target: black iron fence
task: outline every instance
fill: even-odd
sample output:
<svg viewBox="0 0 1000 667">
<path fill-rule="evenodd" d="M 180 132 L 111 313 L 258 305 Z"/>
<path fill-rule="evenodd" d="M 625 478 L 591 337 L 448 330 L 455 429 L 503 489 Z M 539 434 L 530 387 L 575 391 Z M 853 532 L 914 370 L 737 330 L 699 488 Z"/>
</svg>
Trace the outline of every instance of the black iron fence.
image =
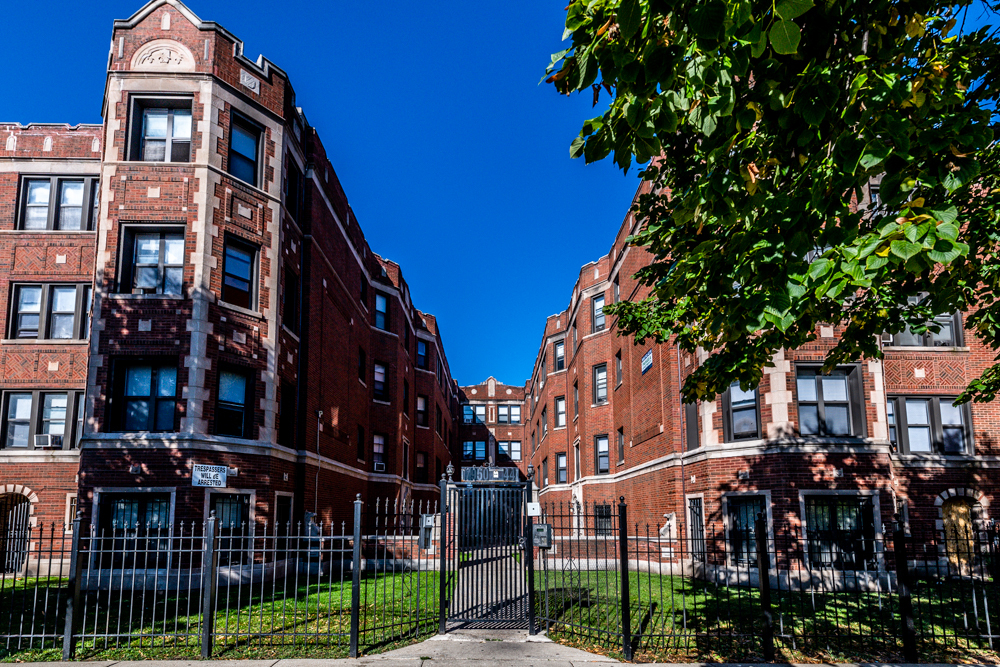
<svg viewBox="0 0 1000 667">
<path fill-rule="evenodd" d="M 0 577 L 0 657 L 17 653 L 28 655 L 60 651 L 65 659 L 78 655 L 95 655 L 110 649 L 137 649 L 147 656 L 209 656 L 257 647 L 314 646 L 340 649 L 350 656 L 390 643 L 436 630 L 439 588 L 434 552 L 418 545 L 420 518 L 437 512 L 436 504 L 379 500 L 365 508 L 359 499 L 354 504 L 353 524 L 228 524 L 214 515 L 205 523 L 182 523 L 177 526 L 117 525 L 99 529 L 77 520 L 73 526 L 32 526 L 22 522 L 2 536 L 6 558 Z"/>
<path fill-rule="evenodd" d="M 547 505 L 540 520 L 553 526 L 552 548 L 538 551 L 536 570 L 537 617 L 550 633 L 604 644 L 630 659 L 635 655 L 665 661 L 799 661 L 819 658 L 858 661 L 997 662 L 1000 645 L 1000 535 L 995 526 L 973 522 L 952 527 L 887 525 L 885 534 L 850 517 L 801 532 L 775 533 L 763 512 L 741 522 L 738 516 L 719 526 L 691 520 L 654 526 L 629 523 L 624 500 L 614 503 Z"/>
</svg>

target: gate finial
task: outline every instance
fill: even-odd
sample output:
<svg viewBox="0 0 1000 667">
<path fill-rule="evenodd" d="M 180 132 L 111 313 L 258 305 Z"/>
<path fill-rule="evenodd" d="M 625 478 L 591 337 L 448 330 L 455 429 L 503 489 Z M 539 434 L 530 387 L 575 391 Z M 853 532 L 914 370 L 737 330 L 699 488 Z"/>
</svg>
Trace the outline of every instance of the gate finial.
<svg viewBox="0 0 1000 667">
<path fill-rule="evenodd" d="M 448 482 L 452 482 L 452 477 L 454 473 L 455 469 L 452 463 L 449 462 L 449 463 L 446 469 L 447 475 L 447 480 Z"/>
</svg>

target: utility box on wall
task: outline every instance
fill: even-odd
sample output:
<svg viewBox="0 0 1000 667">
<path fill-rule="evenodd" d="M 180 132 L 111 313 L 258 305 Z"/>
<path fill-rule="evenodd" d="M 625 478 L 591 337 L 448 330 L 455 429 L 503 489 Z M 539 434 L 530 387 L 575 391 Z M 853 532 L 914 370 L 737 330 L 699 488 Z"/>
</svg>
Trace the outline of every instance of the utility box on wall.
<svg viewBox="0 0 1000 667">
<path fill-rule="evenodd" d="M 423 514 L 420 518 L 420 522 L 418 536 L 418 547 L 423 550 L 429 550 L 433 543 L 433 534 L 438 514 Z"/>
<path fill-rule="evenodd" d="M 533 533 L 532 538 L 534 547 L 544 549 L 550 549 L 552 546 L 552 537 L 553 533 L 551 524 L 533 524 Z"/>
</svg>

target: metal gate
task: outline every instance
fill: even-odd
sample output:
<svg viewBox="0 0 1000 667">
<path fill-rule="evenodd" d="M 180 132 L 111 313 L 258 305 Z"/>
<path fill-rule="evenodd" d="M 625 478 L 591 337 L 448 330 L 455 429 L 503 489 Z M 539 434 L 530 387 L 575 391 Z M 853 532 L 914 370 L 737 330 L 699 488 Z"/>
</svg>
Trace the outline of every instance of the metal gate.
<svg viewBox="0 0 1000 667">
<path fill-rule="evenodd" d="M 525 548 L 528 520 L 526 511 L 529 494 L 530 482 L 468 482 L 452 483 L 441 481 L 442 502 L 441 561 L 442 585 L 440 630 L 445 633 L 449 623 L 464 627 L 525 629 L 534 630 L 529 620 L 531 596 L 531 556 Z"/>
</svg>

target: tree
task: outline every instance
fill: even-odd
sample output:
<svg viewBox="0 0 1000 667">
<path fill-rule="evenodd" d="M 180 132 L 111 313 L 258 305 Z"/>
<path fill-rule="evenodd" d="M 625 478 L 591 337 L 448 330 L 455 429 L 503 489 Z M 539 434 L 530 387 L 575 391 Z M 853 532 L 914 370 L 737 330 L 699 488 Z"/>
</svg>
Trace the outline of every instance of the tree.
<svg viewBox="0 0 1000 667">
<path fill-rule="evenodd" d="M 921 334 L 936 315 L 971 310 L 968 326 L 995 353 L 1000 347 L 1000 264 L 998 260 L 1000 167 L 994 129 L 999 45 L 995 30 L 970 28 L 970 0 L 945 4 L 929 0 L 712 0 L 573 0 L 567 8 L 565 36 L 571 48 L 553 55 L 546 81 L 565 94 L 592 89 L 595 107 L 606 92 L 611 101 L 604 113 L 585 122 L 569 153 L 590 162 L 611 156 L 624 171 L 635 161 L 648 164 L 641 173 L 651 192 L 638 197 L 634 213 L 644 223 L 631 242 L 647 247 L 655 259 L 637 275 L 652 290 L 648 299 L 609 306 L 621 333 L 662 342 L 674 336 L 683 350 L 710 350 L 710 356 L 685 382 L 684 397 L 710 400 L 736 380 L 746 388 L 757 385 L 774 352 L 812 341 L 819 323 L 841 323 L 841 337 L 826 359 L 827 368 L 866 357 L 881 358 L 879 335 L 907 327 Z M 1000 364 L 995 364 L 969 385 L 959 400 L 991 401 L 1000 388 Z M 866 205 L 877 184 L 878 202 Z"/>
</svg>

